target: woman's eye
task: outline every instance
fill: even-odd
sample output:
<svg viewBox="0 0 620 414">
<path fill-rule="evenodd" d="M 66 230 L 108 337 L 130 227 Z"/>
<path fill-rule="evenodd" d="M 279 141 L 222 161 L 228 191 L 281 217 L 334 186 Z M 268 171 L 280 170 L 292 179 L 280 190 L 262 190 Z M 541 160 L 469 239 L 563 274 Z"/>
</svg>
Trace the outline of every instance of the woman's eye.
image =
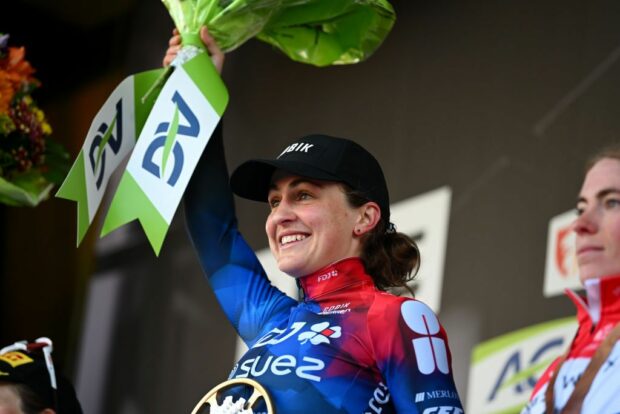
<svg viewBox="0 0 620 414">
<path fill-rule="evenodd" d="M 275 199 L 270 199 L 268 202 L 269 205 L 272 209 L 278 206 L 281 200 L 273 198 Z"/>
<path fill-rule="evenodd" d="M 584 212 L 584 208 L 579 206 L 575 208 L 575 213 L 576 211 L 577 216 L 581 216 L 583 213 Z"/>
<path fill-rule="evenodd" d="M 613 198 L 609 198 L 604 201 L 604 204 L 606 208 L 616 208 L 620 206 L 620 199 Z"/>
<path fill-rule="evenodd" d="M 298 195 L 298 199 L 301 200 L 307 200 L 311 198 L 311 195 L 309 193 L 305 192 L 300 192 Z"/>
</svg>

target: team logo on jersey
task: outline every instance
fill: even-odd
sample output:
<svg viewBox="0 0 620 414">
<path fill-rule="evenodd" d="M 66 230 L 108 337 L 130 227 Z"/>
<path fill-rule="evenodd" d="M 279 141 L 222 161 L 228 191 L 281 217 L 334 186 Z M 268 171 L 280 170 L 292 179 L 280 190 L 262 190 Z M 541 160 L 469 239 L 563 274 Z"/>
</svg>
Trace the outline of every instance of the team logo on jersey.
<svg viewBox="0 0 620 414">
<path fill-rule="evenodd" d="M 341 338 L 341 327 L 337 326 L 330 326 L 329 322 L 322 322 L 313 325 L 310 327 L 311 331 L 303 332 L 298 336 L 298 340 L 303 344 L 309 341 L 311 344 L 316 345 L 323 343 L 330 343 L 330 338 Z"/>
<path fill-rule="evenodd" d="M 450 373 L 449 363 L 447 355 L 447 346 L 444 340 L 440 335 L 441 330 L 441 326 L 436 316 L 430 308 L 421 302 L 413 300 L 403 302 L 401 306 L 401 314 L 406 324 L 416 335 L 412 341 L 413 346 L 419 371 L 423 374 L 428 375 L 438 371 L 444 374 Z"/>
</svg>

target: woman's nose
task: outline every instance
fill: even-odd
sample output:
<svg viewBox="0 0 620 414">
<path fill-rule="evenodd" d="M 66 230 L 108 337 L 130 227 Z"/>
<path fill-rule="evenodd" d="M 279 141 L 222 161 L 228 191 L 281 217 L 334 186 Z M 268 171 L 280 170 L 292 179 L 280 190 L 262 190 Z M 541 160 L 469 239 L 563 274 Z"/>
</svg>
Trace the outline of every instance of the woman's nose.
<svg viewBox="0 0 620 414">
<path fill-rule="evenodd" d="M 579 235 L 580 234 L 591 234 L 596 232 L 598 227 L 596 213 L 597 212 L 590 208 L 591 209 L 585 208 L 581 213 L 575 220 L 572 225 L 572 230 Z"/>
<path fill-rule="evenodd" d="M 272 212 L 270 216 L 271 221 L 276 225 L 282 224 L 290 221 L 294 220 L 295 216 L 294 211 L 290 203 L 285 200 L 281 200 L 276 208 Z"/>
</svg>

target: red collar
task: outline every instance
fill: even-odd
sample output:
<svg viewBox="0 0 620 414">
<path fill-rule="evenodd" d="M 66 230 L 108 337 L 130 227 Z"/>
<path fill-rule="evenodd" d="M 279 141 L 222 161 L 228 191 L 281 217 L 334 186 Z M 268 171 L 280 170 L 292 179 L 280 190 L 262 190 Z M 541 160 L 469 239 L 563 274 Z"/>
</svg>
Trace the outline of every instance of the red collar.
<svg viewBox="0 0 620 414">
<path fill-rule="evenodd" d="M 567 289 L 566 292 L 577 308 L 577 316 L 580 324 L 589 323 L 593 325 L 597 325 L 601 322 L 611 322 L 615 323 L 620 322 L 620 275 L 610 276 L 587 280 L 585 284 L 586 295 L 582 296 L 578 295 L 574 292 Z"/>
<path fill-rule="evenodd" d="M 355 257 L 341 260 L 325 267 L 300 279 L 300 283 L 305 295 L 306 299 L 314 300 L 328 294 L 358 285 L 366 285 L 374 289 L 374 283 L 371 277 L 366 274 L 361 258 Z"/>
</svg>

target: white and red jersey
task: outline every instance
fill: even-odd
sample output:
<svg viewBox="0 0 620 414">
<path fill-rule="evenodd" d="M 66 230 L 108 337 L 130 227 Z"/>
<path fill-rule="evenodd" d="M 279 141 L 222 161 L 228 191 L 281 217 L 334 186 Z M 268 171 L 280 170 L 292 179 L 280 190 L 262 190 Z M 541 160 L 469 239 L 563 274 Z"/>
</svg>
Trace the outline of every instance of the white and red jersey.
<svg viewBox="0 0 620 414">
<path fill-rule="evenodd" d="M 566 404 L 574 389 L 577 382 L 584 372 L 600 344 L 609 333 L 620 321 L 620 275 L 598 278 L 585 281 L 586 297 L 579 296 L 573 292 L 567 290 L 567 294 L 576 305 L 579 327 L 576 335 L 570 346 L 569 353 L 558 374 L 554 386 L 554 401 L 555 411 L 559 412 Z M 581 414 L 620 414 L 620 340 L 614 346 L 608 357 L 596 375 L 584 400 Z M 522 410 L 521 414 L 544 414 L 546 409 L 545 395 L 550 379 L 561 361 L 560 357 L 552 363 L 537 382 L 528 405 Z"/>
</svg>

